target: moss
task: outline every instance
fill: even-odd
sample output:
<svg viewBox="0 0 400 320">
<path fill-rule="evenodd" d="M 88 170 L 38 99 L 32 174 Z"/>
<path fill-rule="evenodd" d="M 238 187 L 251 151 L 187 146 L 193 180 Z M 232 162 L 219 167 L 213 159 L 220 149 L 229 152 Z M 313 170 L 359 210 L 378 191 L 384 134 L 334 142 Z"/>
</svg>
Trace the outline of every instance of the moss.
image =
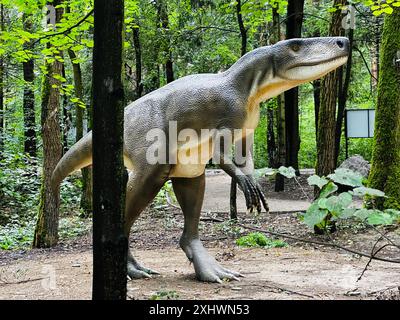
<svg viewBox="0 0 400 320">
<path fill-rule="evenodd" d="M 400 106 L 400 74 L 399 70 L 395 68 L 393 61 L 397 53 L 400 49 L 400 32 L 397 31 L 400 24 L 400 8 L 396 8 L 392 15 L 387 15 L 385 19 L 382 41 L 382 45 L 378 94 L 373 155 L 369 186 L 384 191 L 388 197 L 377 203 L 379 209 L 388 208 L 395 208 L 400 209 Z"/>
</svg>

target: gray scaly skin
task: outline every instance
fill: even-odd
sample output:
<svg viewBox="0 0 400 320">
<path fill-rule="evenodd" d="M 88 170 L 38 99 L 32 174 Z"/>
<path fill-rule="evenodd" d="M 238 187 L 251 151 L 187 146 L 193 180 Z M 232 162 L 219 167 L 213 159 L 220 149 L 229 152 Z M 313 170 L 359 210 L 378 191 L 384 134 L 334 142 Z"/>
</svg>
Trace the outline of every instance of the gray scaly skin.
<svg viewBox="0 0 400 320">
<path fill-rule="evenodd" d="M 154 142 L 146 140 L 146 134 L 151 129 L 158 128 L 167 133 L 170 121 L 176 121 L 178 131 L 189 128 L 200 134 L 200 129 L 216 129 L 218 133 L 223 130 L 248 129 L 255 129 L 259 120 L 259 103 L 278 95 L 289 89 L 321 77 L 347 62 L 349 43 L 347 38 L 311 38 L 283 41 L 271 46 L 259 48 L 245 55 L 226 71 L 219 74 L 198 74 L 181 78 L 145 96 L 129 105 L 125 111 L 124 136 L 124 147 L 125 165 L 130 171 L 127 187 L 125 233 L 129 234 L 132 225 L 146 206 L 152 201 L 166 181 L 170 179 L 184 215 L 184 229 L 180 242 L 180 246 L 194 266 L 196 275 L 199 280 L 210 282 L 220 282 L 224 279 L 237 279 L 241 275 L 221 267 L 202 245 L 198 232 L 198 228 L 205 187 L 205 163 L 195 164 L 149 164 L 146 158 L 146 151 Z M 240 167 L 234 163 L 224 161 L 225 157 L 221 156 L 221 168 L 237 181 L 245 196 L 248 209 L 261 211 L 261 204 L 268 210 L 265 198 L 251 176 L 253 166 L 250 152 L 246 152 L 246 162 Z M 57 186 L 70 173 L 92 163 L 92 136 L 89 132 L 63 156 L 53 174 L 53 186 Z M 131 278 L 151 277 L 155 272 L 140 265 L 128 251 L 128 273 Z M 188 148 L 192 150 L 199 146 L 189 147 L 179 143 L 175 153 Z M 246 136 L 232 138 L 234 143 L 245 142 Z M 163 147 L 168 150 L 168 139 Z M 206 154 L 207 160 L 211 158 L 212 154 Z M 201 141 L 207 145 L 210 141 Z"/>
</svg>

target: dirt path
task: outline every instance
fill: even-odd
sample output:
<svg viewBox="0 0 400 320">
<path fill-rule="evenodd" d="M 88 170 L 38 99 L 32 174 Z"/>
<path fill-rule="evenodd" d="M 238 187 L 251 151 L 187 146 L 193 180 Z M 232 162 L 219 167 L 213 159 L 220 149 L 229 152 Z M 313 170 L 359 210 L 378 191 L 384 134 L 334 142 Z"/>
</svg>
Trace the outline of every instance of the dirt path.
<svg viewBox="0 0 400 320">
<path fill-rule="evenodd" d="M 330 248 L 324 248 L 288 240 L 289 247 L 272 249 L 251 249 L 239 248 L 235 243 L 235 239 L 248 234 L 248 230 L 239 228 L 228 221 L 230 178 L 215 172 L 207 175 L 207 188 L 203 210 L 213 212 L 204 215 L 200 225 L 201 238 L 212 254 L 227 268 L 241 272 L 246 276 L 242 281 L 219 284 L 202 283 L 195 280 L 193 267 L 189 265 L 184 253 L 177 247 L 183 226 L 183 215 L 179 209 L 168 207 L 163 209 L 149 208 L 140 217 L 133 227 L 130 240 L 136 256 L 145 265 L 162 273 L 152 279 L 130 281 L 128 285 L 130 299 L 149 299 L 155 295 L 166 295 L 174 299 L 381 299 L 400 299 L 400 265 L 373 261 L 361 281 L 356 282 L 368 260 Z M 66 240 L 53 249 L 16 252 L 0 252 L 0 299 L 90 299 L 92 271 L 91 250 L 91 234 L 79 238 Z M 244 199 L 240 193 L 238 204 L 240 221 L 245 224 L 288 234 L 304 239 L 327 241 L 321 236 L 315 236 L 297 217 L 296 212 L 307 209 L 308 205 L 304 192 L 312 196 L 313 190 L 308 186 L 305 177 L 300 177 L 304 193 L 293 180 L 287 183 L 285 193 L 274 193 L 272 181 L 263 181 L 263 186 L 267 193 L 272 213 L 256 217 L 239 212 L 245 212 Z M 364 252 L 369 252 L 379 236 L 370 229 L 358 226 L 342 225 L 333 237 L 340 244 Z M 384 256 L 399 260 L 398 251 L 388 250 Z M 396 242 L 400 241 L 400 230 L 390 235 Z M 223 223 L 217 223 L 211 217 L 217 218 Z"/>
<path fill-rule="evenodd" d="M 159 250 L 138 250 L 137 255 L 144 264 L 159 271 L 162 275 L 152 279 L 130 281 L 128 287 L 130 299 L 147 299 L 159 292 L 169 292 L 171 297 L 179 299 L 369 299 L 376 298 L 379 292 L 399 284 L 400 266 L 374 262 L 360 283 L 356 281 L 365 266 L 365 259 L 360 260 L 349 255 L 290 247 L 282 249 L 243 249 L 239 248 L 211 249 L 212 253 L 227 267 L 241 272 L 246 276 L 242 281 L 222 284 L 209 284 L 196 281 L 192 269 L 181 250 L 174 248 Z M 91 299 L 91 280 L 92 264 L 90 251 L 67 253 L 40 253 L 33 259 L 23 259 L 6 266 L 0 266 L 0 299 Z"/>
<path fill-rule="evenodd" d="M 219 170 L 208 170 L 206 174 L 206 188 L 203 206 L 203 211 L 222 212 L 229 212 L 230 187 L 231 179 L 227 174 Z M 271 213 L 272 212 L 304 211 L 310 206 L 310 202 L 306 199 L 304 195 L 297 192 L 298 196 L 294 199 L 285 199 L 283 194 L 270 191 L 266 194 Z M 246 212 L 246 208 L 245 199 L 243 193 L 238 191 L 237 204 L 238 212 Z"/>
</svg>

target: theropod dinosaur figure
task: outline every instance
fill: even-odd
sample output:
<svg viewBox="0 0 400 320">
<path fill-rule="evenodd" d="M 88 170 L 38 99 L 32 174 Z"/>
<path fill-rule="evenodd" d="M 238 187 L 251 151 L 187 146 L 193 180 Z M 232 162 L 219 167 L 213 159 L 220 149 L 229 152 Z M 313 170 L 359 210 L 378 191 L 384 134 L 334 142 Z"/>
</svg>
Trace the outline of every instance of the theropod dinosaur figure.
<svg viewBox="0 0 400 320">
<path fill-rule="evenodd" d="M 260 113 L 259 104 L 264 101 L 298 85 L 317 79 L 347 62 L 349 50 L 349 41 L 345 37 L 294 39 L 280 42 L 272 46 L 258 48 L 240 58 L 231 68 L 221 74 L 198 74 L 181 78 L 135 101 L 125 109 L 124 136 L 124 155 L 126 167 L 131 171 L 127 186 L 125 230 L 128 236 L 132 225 L 142 211 L 154 198 L 167 180 L 172 180 L 173 188 L 184 215 L 184 230 L 179 244 L 193 264 L 197 278 L 202 281 L 219 282 L 224 278 L 237 280 L 240 274 L 221 267 L 202 245 L 199 237 L 198 228 L 205 187 L 205 165 L 222 145 L 216 145 L 213 140 L 220 132 L 227 131 L 232 133 L 231 139 L 233 143 L 245 145 L 245 150 L 249 150 L 248 130 L 255 129 L 258 124 Z M 248 208 L 260 211 L 262 203 L 268 212 L 264 195 L 251 176 L 252 164 L 251 153 L 245 152 L 246 159 L 240 166 L 220 155 L 220 167 L 236 180 L 244 194 Z M 92 135 L 88 133 L 66 153 L 57 166 L 53 174 L 53 186 L 58 186 L 67 175 L 92 163 Z M 168 153 L 168 160 L 164 162 L 149 162 L 149 149 L 154 148 L 154 141 L 149 141 L 148 134 L 153 128 L 167 133 L 166 140 L 157 141 L 161 153 Z M 214 134 L 190 143 L 181 140 L 174 144 L 169 129 L 170 123 L 175 123 L 177 133 L 187 129 L 198 134 L 205 129 L 213 130 Z M 149 277 L 156 272 L 144 267 L 136 261 L 132 254 L 128 252 L 128 273 L 131 278 Z M 188 155 L 193 161 L 182 161 L 178 155 Z"/>
</svg>

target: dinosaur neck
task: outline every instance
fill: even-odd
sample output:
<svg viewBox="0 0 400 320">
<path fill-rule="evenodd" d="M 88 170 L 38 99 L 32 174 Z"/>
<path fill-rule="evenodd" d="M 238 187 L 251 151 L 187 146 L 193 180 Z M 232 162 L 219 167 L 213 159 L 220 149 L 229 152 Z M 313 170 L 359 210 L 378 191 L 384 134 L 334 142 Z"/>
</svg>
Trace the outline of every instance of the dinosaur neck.
<svg viewBox="0 0 400 320">
<path fill-rule="evenodd" d="M 273 57 L 270 47 L 262 47 L 251 52 L 245 55 L 240 59 L 229 69 L 227 71 L 228 76 L 236 91 L 240 93 L 242 99 L 246 102 L 246 106 L 249 108 L 257 107 L 260 103 L 280 94 L 285 91 L 298 85 L 298 83 L 291 81 L 280 79 L 275 73 Z"/>
</svg>

